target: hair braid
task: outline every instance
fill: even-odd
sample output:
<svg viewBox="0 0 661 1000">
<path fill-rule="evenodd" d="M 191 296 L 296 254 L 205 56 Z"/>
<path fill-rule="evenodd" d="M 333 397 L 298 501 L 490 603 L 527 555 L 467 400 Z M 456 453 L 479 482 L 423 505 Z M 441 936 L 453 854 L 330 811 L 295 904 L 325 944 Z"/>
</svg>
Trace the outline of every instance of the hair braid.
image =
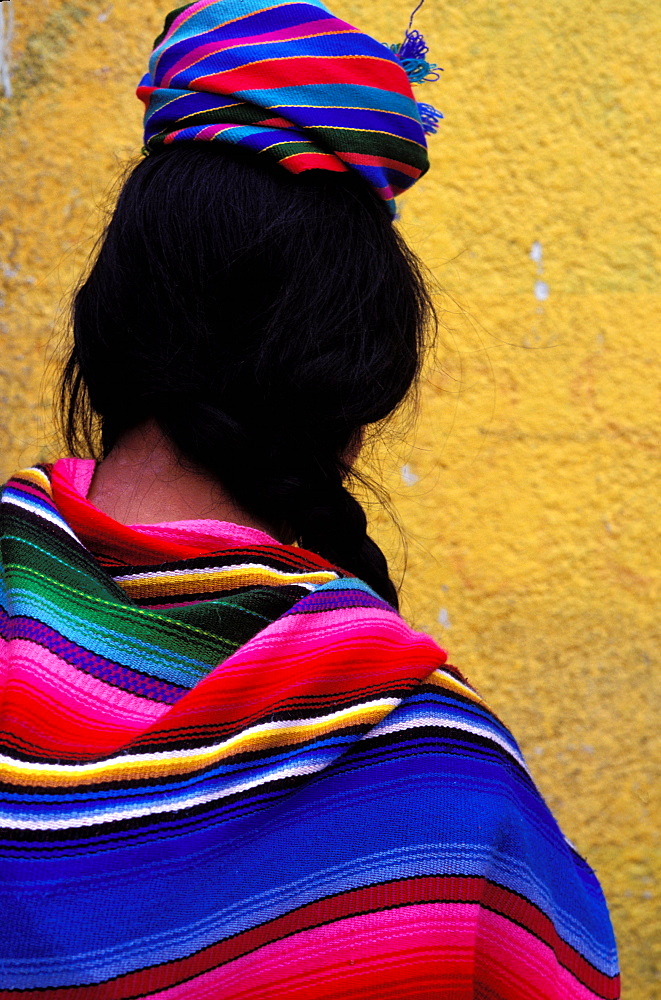
<svg viewBox="0 0 661 1000">
<path fill-rule="evenodd" d="M 368 534 L 366 516 L 362 506 L 343 484 L 339 483 L 335 489 L 324 491 L 320 504 L 311 506 L 306 512 L 300 531 L 300 540 L 303 547 L 321 554 L 330 561 L 360 578 L 385 600 L 398 610 L 399 604 L 397 589 L 390 577 L 387 560 L 379 547 Z"/>
</svg>

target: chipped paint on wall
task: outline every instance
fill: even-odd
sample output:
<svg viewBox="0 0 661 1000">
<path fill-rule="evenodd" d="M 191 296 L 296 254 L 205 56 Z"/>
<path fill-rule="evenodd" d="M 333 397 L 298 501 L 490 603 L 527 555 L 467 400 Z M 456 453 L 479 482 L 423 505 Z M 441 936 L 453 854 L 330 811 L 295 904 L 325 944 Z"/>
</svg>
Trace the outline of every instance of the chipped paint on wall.
<svg viewBox="0 0 661 1000">
<path fill-rule="evenodd" d="M 401 478 L 403 483 L 408 486 L 413 486 L 419 482 L 419 476 L 415 473 L 410 464 L 405 464 L 401 470 Z"/>
<path fill-rule="evenodd" d="M 542 245 L 537 239 L 533 244 L 529 253 L 530 259 L 536 263 L 538 278 L 534 284 L 534 294 L 536 299 L 540 302 L 544 302 L 549 298 L 550 290 L 547 282 L 541 279 L 544 272 L 544 254 Z"/>
<path fill-rule="evenodd" d="M 11 98 L 13 92 L 11 80 L 12 58 L 12 46 L 14 30 L 14 4 L 17 0 L 10 0 L 6 3 L 0 3 L 0 84 L 5 98 Z"/>
<path fill-rule="evenodd" d="M 540 280 L 536 280 L 534 287 L 534 293 L 537 300 L 541 302 L 545 302 L 549 298 L 550 290 L 547 282 Z"/>
<path fill-rule="evenodd" d="M 438 623 L 445 629 L 451 628 L 451 624 L 448 610 L 445 608 L 440 608 L 437 618 Z"/>
</svg>

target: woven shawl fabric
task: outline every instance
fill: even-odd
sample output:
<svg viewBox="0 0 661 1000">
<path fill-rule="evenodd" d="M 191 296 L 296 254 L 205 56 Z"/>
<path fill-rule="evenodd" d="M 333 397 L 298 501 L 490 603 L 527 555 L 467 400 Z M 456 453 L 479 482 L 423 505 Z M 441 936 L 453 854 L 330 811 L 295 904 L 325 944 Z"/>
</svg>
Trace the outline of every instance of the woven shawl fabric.
<svg viewBox="0 0 661 1000">
<path fill-rule="evenodd" d="M 294 174 L 313 169 L 359 172 L 394 211 L 394 198 L 410 187 L 429 167 L 424 128 L 405 68 L 386 46 L 334 16 L 319 0 L 264 5 L 253 0 L 201 0 L 174 10 L 166 19 L 164 32 L 156 39 L 148 70 L 136 92 L 145 105 L 145 147 L 149 150 L 180 141 L 214 140 L 238 145 L 275 160 Z"/>
<path fill-rule="evenodd" d="M 126 1000 L 143 996 L 179 1000 L 295 1000 L 440 998 L 444 1000 L 614 1000 L 620 995 L 615 946 L 603 895 L 592 871 L 565 840 L 532 781 L 516 743 L 430 637 L 415 632 L 365 585 L 299 548 L 228 538 L 183 543 L 175 533 L 124 528 L 95 511 L 57 466 L 38 466 L 15 475 L 2 492 L 0 628 L 1 646 L 0 1000 Z"/>
</svg>

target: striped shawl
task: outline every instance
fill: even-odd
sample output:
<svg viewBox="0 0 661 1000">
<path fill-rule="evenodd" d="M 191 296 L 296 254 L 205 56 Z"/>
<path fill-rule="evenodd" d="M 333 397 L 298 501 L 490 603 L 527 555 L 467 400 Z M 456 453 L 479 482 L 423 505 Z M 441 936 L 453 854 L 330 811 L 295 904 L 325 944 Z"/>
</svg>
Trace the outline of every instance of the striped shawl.
<svg viewBox="0 0 661 1000">
<path fill-rule="evenodd" d="M 415 632 L 366 586 L 311 554 L 246 530 L 183 540 L 174 532 L 126 528 L 95 511 L 73 484 L 70 460 L 20 472 L 2 493 L 0 623 L 1 659 L 0 1000 L 126 1000 L 143 996 L 171 1000 L 304 1000 L 427 1000 L 615 1000 L 620 995 L 615 946 L 606 906 L 595 875 L 562 835 L 531 778 L 515 741 L 430 637 Z"/>
</svg>

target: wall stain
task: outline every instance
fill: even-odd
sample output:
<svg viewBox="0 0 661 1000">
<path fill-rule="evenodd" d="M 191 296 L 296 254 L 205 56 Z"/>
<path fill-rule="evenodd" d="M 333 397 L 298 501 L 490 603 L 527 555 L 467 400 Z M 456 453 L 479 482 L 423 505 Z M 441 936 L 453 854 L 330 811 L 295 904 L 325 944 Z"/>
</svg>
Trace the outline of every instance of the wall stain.
<svg viewBox="0 0 661 1000">
<path fill-rule="evenodd" d="M 11 98 L 0 103 L 0 134 L 6 129 L 10 120 L 15 117 L 26 98 L 39 96 L 46 86 L 63 86 L 66 81 L 55 72 L 57 61 L 64 55 L 76 32 L 87 18 L 99 6 L 92 0 L 65 0 L 48 18 L 42 29 L 26 37 L 23 52 L 12 73 Z"/>
</svg>

